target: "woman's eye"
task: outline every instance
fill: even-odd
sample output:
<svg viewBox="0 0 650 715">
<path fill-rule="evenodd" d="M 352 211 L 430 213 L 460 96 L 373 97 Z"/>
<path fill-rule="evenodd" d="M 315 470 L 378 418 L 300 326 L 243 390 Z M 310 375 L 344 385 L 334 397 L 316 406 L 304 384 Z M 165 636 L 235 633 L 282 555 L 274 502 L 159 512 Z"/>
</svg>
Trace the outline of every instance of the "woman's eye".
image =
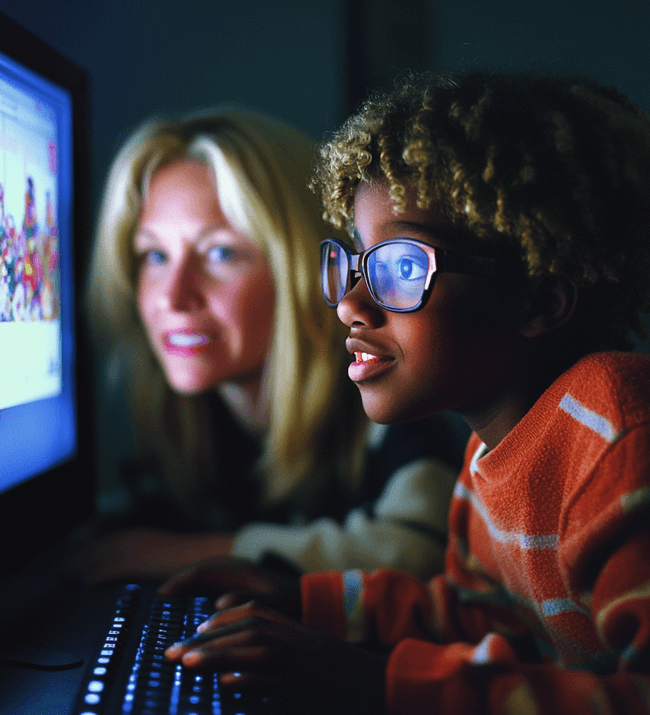
<svg viewBox="0 0 650 715">
<path fill-rule="evenodd" d="M 163 251 L 155 249 L 151 249 L 140 254 L 139 257 L 140 262 L 144 264 L 155 265 L 159 265 L 165 262 L 167 258 L 166 254 Z"/>
<path fill-rule="evenodd" d="M 225 246 L 213 246 L 208 252 L 208 257 L 211 262 L 217 263 L 234 261 L 236 254 L 235 249 Z"/>
</svg>

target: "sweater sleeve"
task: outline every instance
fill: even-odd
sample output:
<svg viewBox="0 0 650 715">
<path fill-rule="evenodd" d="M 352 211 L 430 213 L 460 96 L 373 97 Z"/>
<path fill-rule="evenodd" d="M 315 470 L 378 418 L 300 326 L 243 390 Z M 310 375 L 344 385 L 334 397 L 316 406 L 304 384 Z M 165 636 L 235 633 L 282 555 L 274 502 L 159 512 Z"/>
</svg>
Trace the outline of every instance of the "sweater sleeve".
<svg viewBox="0 0 650 715">
<path fill-rule="evenodd" d="M 570 597 L 560 602 L 546 602 L 535 633 L 525 631 L 523 621 L 509 621 L 466 601 L 448 578 L 441 574 L 424 586 L 411 577 L 383 569 L 374 573 L 316 574 L 302 577 L 303 619 L 306 624 L 351 641 L 377 641 L 391 649 L 386 672 L 386 703 L 390 715 L 433 713 L 463 715 L 508 713 L 512 715 L 591 715 L 596 712 L 611 715 L 650 714 L 650 527 L 647 516 L 650 509 L 649 467 L 650 446 L 647 432 L 627 435 L 609 452 L 589 479 L 577 485 L 565 503 L 564 518 L 559 556 Z M 521 648 L 526 636 L 538 635 L 543 623 L 546 628 L 545 638 L 556 641 L 569 637 L 589 648 L 581 665 L 563 663 L 550 656 L 532 657 L 532 651 Z"/>
<path fill-rule="evenodd" d="M 479 712 L 491 715 L 505 712 L 514 715 L 553 715 L 559 712 L 572 715 L 607 713 L 611 715 L 638 715 L 650 713 L 650 563 L 650 534 L 646 525 L 609 543 L 589 592 L 592 605 L 589 617 L 594 620 L 602 649 L 599 661 L 594 661 L 590 668 L 564 667 L 558 663 L 528 663 L 520 659 L 514 640 L 494 631 L 487 630 L 479 641 L 439 644 L 411 638 L 401 640 L 391 653 L 386 676 L 388 712 L 392 714 L 430 712 L 434 703 L 436 712 L 462 715 Z M 443 594 L 432 589 L 434 603 L 428 608 L 435 612 L 435 597 Z"/>
<path fill-rule="evenodd" d="M 650 652 L 650 610 L 646 596 L 644 609 L 637 605 L 626 614 L 633 620 L 644 610 L 644 618 L 625 641 L 643 651 L 646 665 L 629 672 L 622 658 L 616 670 L 605 676 L 584 670 L 572 670 L 549 664 L 529 664 L 521 661 L 511 641 L 503 635 L 488 631 L 476 644 L 460 640 L 445 644 L 436 642 L 436 599 L 445 596 L 444 577 L 437 577 L 427 588 L 407 575 L 384 570 L 369 575 L 358 572 L 310 574 L 302 578 L 303 623 L 329 634 L 359 643 L 371 636 L 392 649 L 386 670 L 386 701 L 390 715 L 412 715 L 436 713 L 447 715 L 474 715 L 479 712 L 491 715 L 506 713 L 513 715 L 592 715 L 597 712 L 618 715 L 647 715 L 650 711 L 650 680 L 647 657 Z M 626 624 L 629 632 L 635 621 L 631 620 Z"/>
<path fill-rule="evenodd" d="M 448 512 L 457 472 L 436 458 L 422 458 L 409 463 L 396 470 L 384 487 L 371 512 L 361 508 L 350 510 L 342 524 L 331 518 L 321 518 L 305 526 L 288 526 L 260 523 L 250 524 L 238 532 L 234 540 L 233 555 L 258 561 L 266 554 L 276 554 L 294 563 L 303 571 L 358 568 L 370 570 L 386 566 L 407 571 L 425 579 L 443 569 Z"/>
</svg>

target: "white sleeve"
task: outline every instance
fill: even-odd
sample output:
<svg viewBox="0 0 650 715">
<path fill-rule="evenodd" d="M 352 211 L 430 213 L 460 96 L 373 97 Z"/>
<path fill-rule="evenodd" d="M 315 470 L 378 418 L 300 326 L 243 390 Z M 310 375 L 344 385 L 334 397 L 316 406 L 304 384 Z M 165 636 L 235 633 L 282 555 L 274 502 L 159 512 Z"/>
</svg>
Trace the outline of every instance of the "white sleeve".
<svg viewBox="0 0 650 715">
<path fill-rule="evenodd" d="M 236 535 L 232 554 L 257 561 L 266 553 L 274 553 L 292 562 L 303 571 L 358 568 L 365 570 L 388 567 L 407 571 L 424 580 L 443 569 L 448 510 L 457 474 L 446 464 L 433 458 L 423 458 L 405 465 L 393 474 L 374 506 L 374 514 L 370 515 L 363 509 L 353 509 L 342 524 L 331 518 L 321 518 L 305 526 L 281 526 L 263 523 L 249 524 Z"/>
</svg>

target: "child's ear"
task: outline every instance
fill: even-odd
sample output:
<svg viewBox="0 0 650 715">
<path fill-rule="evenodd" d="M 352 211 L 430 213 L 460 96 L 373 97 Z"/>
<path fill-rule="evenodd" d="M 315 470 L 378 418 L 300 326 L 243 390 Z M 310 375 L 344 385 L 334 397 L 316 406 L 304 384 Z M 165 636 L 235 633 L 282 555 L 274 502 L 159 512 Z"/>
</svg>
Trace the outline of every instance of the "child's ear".
<svg viewBox="0 0 650 715">
<path fill-rule="evenodd" d="M 576 284 L 563 275 L 548 275 L 532 279 L 529 284 L 526 306 L 522 320 L 520 331 L 523 336 L 531 338 L 539 337 L 552 331 L 567 323 L 575 312 L 578 298 L 578 290 Z"/>
</svg>

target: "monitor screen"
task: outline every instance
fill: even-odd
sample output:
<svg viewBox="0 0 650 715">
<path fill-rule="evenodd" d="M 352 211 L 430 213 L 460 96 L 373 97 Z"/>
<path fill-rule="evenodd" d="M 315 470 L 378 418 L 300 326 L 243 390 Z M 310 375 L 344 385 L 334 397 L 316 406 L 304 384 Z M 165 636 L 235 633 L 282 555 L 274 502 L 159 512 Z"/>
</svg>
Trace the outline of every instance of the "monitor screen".
<svg viewBox="0 0 650 715">
<path fill-rule="evenodd" d="M 82 399 L 84 374 L 80 369 L 80 322 L 78 318 L 79 291 L 84 260 L 81 251 L 88 238 L 88 81 L 84 72 L 5 16 L 0 14 L 0 491 L 0 564 L 5 570 L 9 562 L 18 562 L 89 515 L 92 475 L 87 471 L 91 436 L 86 429 L 91 419 Z M 11 549 L 1 548 L 11 542 Z"/>
<path fill-rule="evenodd" d="M 75 353 L 73 276 L 71 263 L 72 197 L 72 101 L 70 93 L 0 52 L 0 345 L 0 440 L 0 492 L 71 457 L 77 448 L 73 361 Z"/>
</svg>

